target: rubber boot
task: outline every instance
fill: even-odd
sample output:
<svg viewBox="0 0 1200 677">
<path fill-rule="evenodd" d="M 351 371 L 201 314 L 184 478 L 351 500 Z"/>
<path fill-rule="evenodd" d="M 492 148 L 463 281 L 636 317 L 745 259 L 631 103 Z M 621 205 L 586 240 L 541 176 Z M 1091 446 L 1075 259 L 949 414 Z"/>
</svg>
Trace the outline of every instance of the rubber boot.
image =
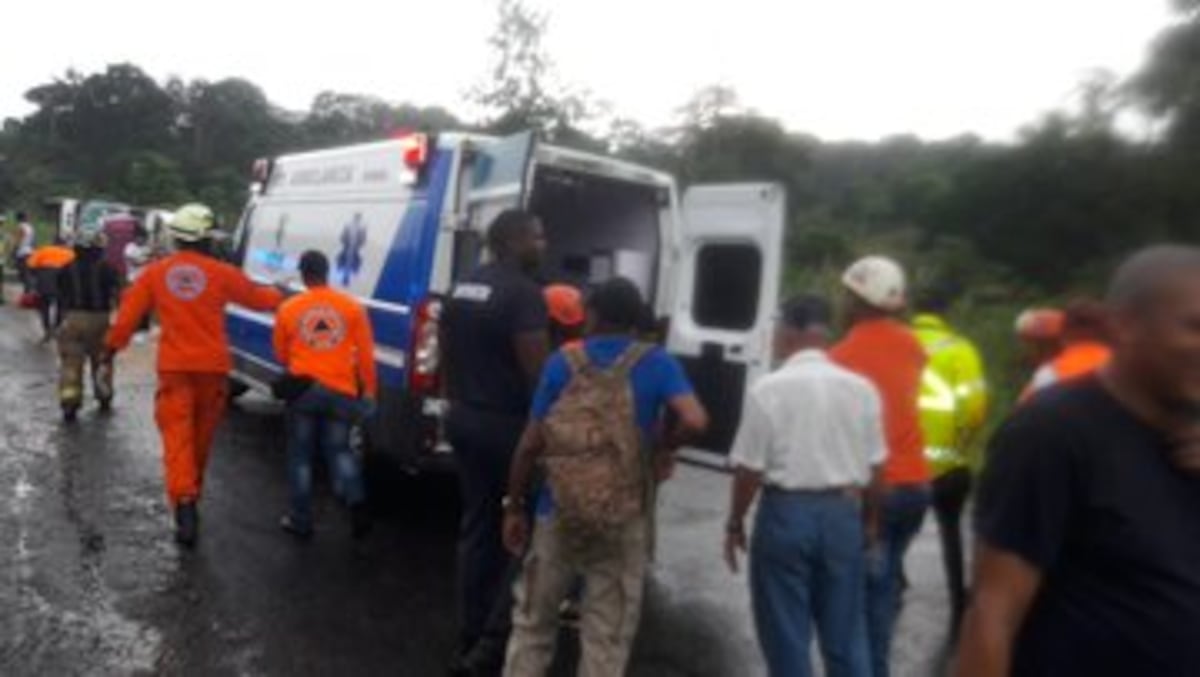
<svg viewBox="0 0 1200 677">
<path fill-rule="evenodd" d="M 198 511 L 195 502 L 181 502 L 175 509 L 176 532 L 175 537 L 177 543 L 187 548 L 194 547 L 198 537 Z"/>
</svg>

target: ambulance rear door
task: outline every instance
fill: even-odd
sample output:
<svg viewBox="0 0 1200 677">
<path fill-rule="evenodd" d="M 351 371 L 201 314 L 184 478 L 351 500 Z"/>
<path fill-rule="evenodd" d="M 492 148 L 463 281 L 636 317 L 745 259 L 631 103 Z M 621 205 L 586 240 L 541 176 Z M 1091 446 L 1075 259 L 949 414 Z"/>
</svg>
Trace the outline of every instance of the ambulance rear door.
<svg viewBox="0 0 1200 677">
<path fill-rule="evenodd" d="M 779 292 L 786 199 L 782 186 L 768 183 L 697 185 L 684 192 L 681 205 L 682 221 L 678 230 L 672 268 L 675 280 L 667 348 L 681 360 L 712 421 L 707 434 L 685 453 L 699 461 L 724 465 L 739 423 L 747 387 L 770 370 L 772 363 L 772 322 Z"/>
<path fill-rule="evenodd" d="M 462 215 L 455 238 L 451 279 L 456 280 L 475 268 L 483 258 L 486 230 L 494 218 L 504 210 L 524 206 L 528 192 L 535 141 L 535 132 L 525 131 L 490 142 L 482 142 L 472 139 L 467 142 L 467 161 L 462 164 Z"/>
</svg>

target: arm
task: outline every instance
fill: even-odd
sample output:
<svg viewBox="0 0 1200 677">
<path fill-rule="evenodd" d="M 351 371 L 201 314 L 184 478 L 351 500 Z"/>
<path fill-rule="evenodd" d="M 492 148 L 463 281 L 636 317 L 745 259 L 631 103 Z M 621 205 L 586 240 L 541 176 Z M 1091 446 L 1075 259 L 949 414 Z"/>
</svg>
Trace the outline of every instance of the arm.
<svg viewBox="0 0 1200 677">
<path fill-rule="evenodd" d="M 864 494 L 863 509 L 864 531 L 868 545 L 874 545 L 878 538 L 883 501 L 886 490 L 883 473 L 883 469 L 887 454 L 887 444 L 883 418 L 882 401 L 875 387 L 868 382 L 864 382 L 864 392 L 865 414 L 862 418 L 863 448 L 869 467 L 869 479 Z"/>
<path fill-rule="evenodd" d="M 544 329 L 516 333 L 513 337 L 513 346 L 517 359 L 526 378 L 531 387 L 536 385 L 543 366 L 550 352 L 548 332 Z"/>
<path fill-rule="evenodd" d="M 225 264 L 219 264 L 224 266 L 229 273 L 227 277 L 227 288 L 231 301 L 238 304 L 254 310 L 265 311 L 273 310 L 279 306 L 284 299 L 284 294 L 276 287 L 256 284 L 240 270 Z"/>
<path fill-rule="evenodd" d="M 145 315 L 150 309 L 152 298 L 149 280 L 150 275 L 143 275 L 130 287 L 126 290 L 121 299 L 116 319 L 106 338 L 106 347 L 111 352 L 116 352 L 125 348 Z"/>
<path fill-rule="evenodd" d="M 965 619 L 954 672 L 955 677 L 1004 677 L 1010 674 L 1014 642 L 1041 584 L 1042 576 L 1037 569 L 1017 555 L 990 546 L 984 541 L 977 550 L 972 606 Z"/>
<path fill-rule="evenodd" d="M 544 448 L 545 441 L 541 421 L 531 420 L 523 432 L 512 462 L 508 480 L 504 521 L 503 536 L 505 546 L 513 556 L 519 556 L 524 549 L 529 537 L 529 524 L 525 509 L 524 498 L 528 493 L 529 481 L 533 469 Z"/>
<path fill-rule="evenodd" d="M 375 347 L 371 322 L 369 316 L 365 310 L 359 307 L 355 336 L 356 354 L 359 380 L 362 385 L 364 398 L 373 400 L 377 398 L 377 373 L 375 359 Z"/>
<path fill-rule="evenodd" d="M 738 572 L 738 552 L 746 551 L 745 515 L 761 487 L 771 443 L 771 421 L 757 394 L 752 392 L 747 399 L 741 423 L 729 457 L 736 468 L 731 488 L 730 513 L 726 524 L 724 550 L 726 562 L 732 572 Z"/>
<path fill-rule="evenodd" d="M 290 346 L 291 340 L 290 323 L 290 319 L 286 310 L 281 308 L 275 319 L 274 326 L 272 333 L 272 343 L 276 358 L 286 371 L 290 369 Z"/>
</svg>

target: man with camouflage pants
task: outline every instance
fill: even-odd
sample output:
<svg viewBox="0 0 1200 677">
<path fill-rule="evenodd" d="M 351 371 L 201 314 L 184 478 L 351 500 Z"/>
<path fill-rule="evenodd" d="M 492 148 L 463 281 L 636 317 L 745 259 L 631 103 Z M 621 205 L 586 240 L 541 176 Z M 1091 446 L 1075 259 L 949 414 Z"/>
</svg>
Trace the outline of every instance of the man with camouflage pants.
<svg viewBox="0 0 1200 677">
<path fill-rule="evenodd" d="M 58 297 L 63 320 L 59 330 L 60 374 L 60 399 L 64 420 L 73 422 L 83 401 L 83 370 L 85 361 L 90 362 L 94 394 L 103 412 L 111 407 L 113 392 L 111 363 L 103 358 L 105 337 L 109 327 L 109 317 L 119 293 L 120 279 L 116 270 L 104 260 L 104 239 L 100 232 L 80 231 L 75 242 L 76 258 L 60 271 L 58 279 Z"/>
</svg>

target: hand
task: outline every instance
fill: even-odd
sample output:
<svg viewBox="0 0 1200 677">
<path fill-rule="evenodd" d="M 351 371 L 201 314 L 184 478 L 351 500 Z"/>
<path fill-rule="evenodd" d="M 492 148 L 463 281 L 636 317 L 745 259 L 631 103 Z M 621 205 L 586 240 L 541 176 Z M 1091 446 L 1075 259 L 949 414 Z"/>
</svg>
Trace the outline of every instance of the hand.
<svg viewBox="0 0 1200 677">
<path fill-rule="evenodd" d="M 674 452 L 665 452 L 656 453 L 654 464 L 654 469 L 655 479 L 657 483 L 661 483 L 672 478 L 674 474 L 676 466 L 676 458 Z"/>
<path fill-rule="evenodd" d="M 724 554 L 727 565 L 732 573 L 738 573 L 739 569 L 738 558 L 738 552 L 746 552 L 746 538 L 744 529 L 739 526 L 735 529 L 727 529 L 724 548 Z"/>
<path fill-rule="evenodd" d="M 527 518 L 522 514 L 512 511 L 506 511 L 503 524 L 503 542 L 509 553 L 515 557 L 520 557 L 524 552 L 529 539 L 530 526 Z"/>
</svg>

